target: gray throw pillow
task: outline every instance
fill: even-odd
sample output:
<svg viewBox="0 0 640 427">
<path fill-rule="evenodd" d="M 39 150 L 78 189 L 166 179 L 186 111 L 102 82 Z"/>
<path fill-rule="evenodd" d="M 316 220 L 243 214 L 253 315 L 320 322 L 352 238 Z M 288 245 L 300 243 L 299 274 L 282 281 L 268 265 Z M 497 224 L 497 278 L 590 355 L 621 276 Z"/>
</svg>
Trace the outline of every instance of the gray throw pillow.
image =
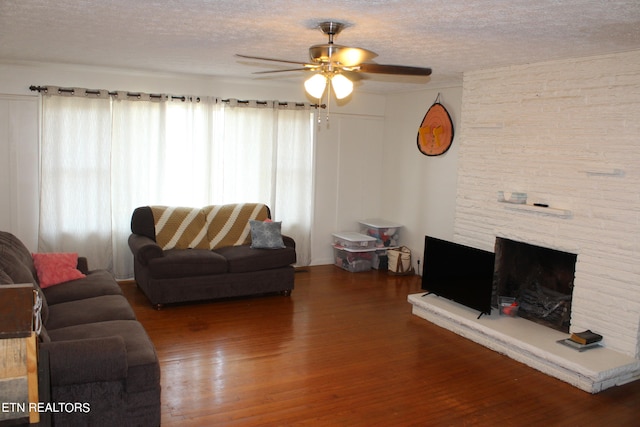
<svg viewBox="0 0 640 427">
<path fill-rule="evenodd" d="M 274 249 L 285 248 L 281 232 L 281 222 L 266 222 L 255 220 L 250 220 L 251 236 L 251 248 L 264 249 Z"/>
</svg>

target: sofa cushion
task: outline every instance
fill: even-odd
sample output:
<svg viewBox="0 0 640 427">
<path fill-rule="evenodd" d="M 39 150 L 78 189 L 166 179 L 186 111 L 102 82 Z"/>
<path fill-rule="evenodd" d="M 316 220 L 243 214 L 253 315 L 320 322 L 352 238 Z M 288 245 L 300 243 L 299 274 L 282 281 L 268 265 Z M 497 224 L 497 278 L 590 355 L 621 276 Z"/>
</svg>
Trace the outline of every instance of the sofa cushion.
<svg viewBox="0 0 640 427">
<path fill-rule="evenodd" d="M 125 297 L 121 295 L 105 295 L 96 297 L 72 301 L 56 304 L 49 306 L 49 316 L 48 320 L 45 324 L 46 330 L 53 330 L 69 326 L 112 320 L 135 320 L 136 318 L 132 308 Z"/>
<path fill-rule="evenodd" d="M 41 288 L 45 288 L 72 280 L 85 277 L 85 275 L 77 269 L 78 261 L 78 253 L 36 253 L 32 254 L 34 267 L 35 267 Z"/>
<path fill-rule="evenodd" d="M 14 282 L 10 276 L 6 273 L 2 267 L 0 267 L 0 285 L 14 284 Z"/>
<path fill-rule="evenodd" d="M 226 273 L 228 268 L 226 259 L 220 255 L 209 250 L 199 249 L 190 249 L 186 250 L 176 249 L 165 251 L 165 257 L 150 260 L 148 266 L 151 277 L 161 279 L 201 276 Z"/>
<path fill-rule="evenodd" d="M 82 273 L 86 275 L 89 271 L 88 264 L 88 259 L 85 257 L 79 256 L 78 259 L 77 266 L 76 268 Z"/>
<path fill-rule="evenodd" d="M 206 216 L 207 230 L 209 242 L 208 249 L 214 249 L 227 246 L 250 244 L 250 220 L 258 220 L 262 221 L 268 218 L 270 214 L 267 205 L 256 203 L 236 203 L 238 204 L 217 205 L 207 206 L 202 209 Z"/>
<path fill-rule="evenodd" d="M 10 277 L 13 283 L 19 284 L 24 283 L 37 283 L 36 276 L 35 278 L 29 265 L 21 261 L 18 256 L 16 256 L 15 252 L 10 249 L 5 247 L 6 248 L 0 248 L 0 269 L 2 269 L 6 275 Z"/>
<path fill-rule="evenodd" d="M 32 260 L 31 253 L 21 241 L 11 233 L 0 231 L 0 258 L 2 258 L 4 254 L 11 253 L 17 260 L 28 268 L 33 278 L 25 283 L 31 283 L 37 279 L 36 272 Z M 15 283 L 21 283 L 20 281 Z"/>
<path fill-rule="evenodd" d="M 250 220 L 251 236 L 251 248 L 258 249 L 272 249 L 285 248 L 281 232 L 281 222 L 266 221 Z"/>
<path fill-rule="evenodd" d="M 114 320 L 66 327 L 54 330 L 47 330 L 52 343 L 71 340 L 93 339 L 106 337 L 119 336 L 124 340 L 126 350 L 127 368 L 126 390 L 131 393 L 157 387 L 160 380 L 160 372 L 158 359 L 153 344 L 143 327 L 138 321 L 130 320 Z"/>
<path fill-rule="evenodd" d="M 118 336 L 108 337 L 58 341 L 54 343 L 50 341 L 42 345 L 49 353 L 50 373 L 52 385 L 56 386 L 96 382 L 119 381 L 127 377 L 127 367 L 126 346 L 122 337 Z"/>
<path fill-rule="evenodd" d="M 281 249 L 254 249 L 247 245 L 240 246 L 230 246 L 217 249 L 213 252 L 220 254 L 227 260 L 229 273 L 233 273 L 250 272 L 278 268 L 288 266 L 296 262 L 296 254 L 295 249 L 288 247 Z"/>
<path fill-rule="evenodd" d="M 157 243 L 163 250 L 174 249 L 188 249 L 193 248 L 208 249 L 206 220 L 204 212 L 200 208 L 157 206 L 151 206 L 154 222 L 156 236 L 155 237 Z"/>
<path fill-rule="evenodd" d="M 49 305 L 99 296 L 104 295 L 123 295 L 122 290 L 111 274 L 105 270 L 92 270 L 83 278 L 66 282 L 62 284 L 43 289 L 43 292 Z"/>
</svg>

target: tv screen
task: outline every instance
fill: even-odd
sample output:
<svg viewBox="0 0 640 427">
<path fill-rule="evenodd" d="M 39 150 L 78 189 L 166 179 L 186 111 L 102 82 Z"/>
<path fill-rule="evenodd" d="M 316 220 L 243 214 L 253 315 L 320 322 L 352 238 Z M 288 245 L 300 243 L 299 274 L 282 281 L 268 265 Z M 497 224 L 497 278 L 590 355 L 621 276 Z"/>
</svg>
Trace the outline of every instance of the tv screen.
<svg viewBox="0 0 640 427">
<path fill-rule="evenodd" d="M 491 313 L 491 306 L 495 258 L 494 253 L 425 235 L 424 262 L 422 280 L 422 289 L 437 295 L 454 301 L 476 310 L 480 311 L 480 315 Z"/>
</svg>

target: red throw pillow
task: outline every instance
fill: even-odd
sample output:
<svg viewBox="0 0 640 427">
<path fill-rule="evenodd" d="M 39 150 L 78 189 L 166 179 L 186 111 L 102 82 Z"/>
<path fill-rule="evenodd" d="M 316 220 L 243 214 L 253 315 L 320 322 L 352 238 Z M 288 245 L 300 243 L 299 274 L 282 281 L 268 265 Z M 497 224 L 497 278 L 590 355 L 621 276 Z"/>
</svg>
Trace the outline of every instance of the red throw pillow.
<svg viewBox="0 0 640 427">
<path fill-rule="evenodd" d="M 78 253 L 32 253 L 35 268 L 37 273 L 41 288 L 44 288 L 80 278 L 87 277 L 77 269 Z"/>
</svg>

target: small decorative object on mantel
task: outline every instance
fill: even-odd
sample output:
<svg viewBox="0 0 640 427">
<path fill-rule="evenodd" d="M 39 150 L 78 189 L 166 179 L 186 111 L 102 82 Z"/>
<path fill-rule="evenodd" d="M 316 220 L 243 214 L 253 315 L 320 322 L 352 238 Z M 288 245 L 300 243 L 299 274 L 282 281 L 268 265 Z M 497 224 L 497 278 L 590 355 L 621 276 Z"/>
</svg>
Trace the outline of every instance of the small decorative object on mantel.
<svg viewBox="0 0 640 427">
<path fill-rule="evenodd" d="M 440 102 L 440 94 L 438 94 L 434 103 L 429 109 L 422 120 L 417 137 L 417 144 L 418 148 L 424 155 L 431 156 L 436 156 L 444 154 L 450 148 L 454 135 L 454 130 L 451 118 L 447 110 Z"/>
<path fill-rule="evenodd" d="M 510 192 L 498 191 L 498 201 L 501 202 L 519 204 L 525 204 L 527 200 L 527 193 L 517 192 Z"/>
</svg>

